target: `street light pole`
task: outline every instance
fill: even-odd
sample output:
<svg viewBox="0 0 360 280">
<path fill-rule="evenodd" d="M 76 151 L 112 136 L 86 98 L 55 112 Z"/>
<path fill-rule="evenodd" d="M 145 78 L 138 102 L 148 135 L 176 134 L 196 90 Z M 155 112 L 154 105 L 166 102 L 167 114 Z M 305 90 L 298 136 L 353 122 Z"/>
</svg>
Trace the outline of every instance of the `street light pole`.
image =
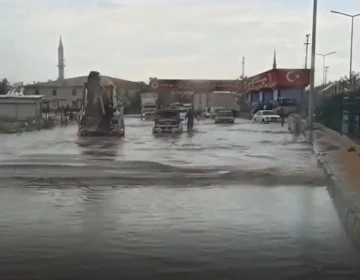
<svg viewBox="0 0 360 280">
<path fill-rule="evenodd" d="M 312 137 L 313 123 L 314 104 L 313 104 L 315 99 L 314 97 L 315 67 L 316 46 L 316 42 L 317 20 L 317 0 L 313 0 L 313 9 L 312 30 L 312 34 L 311 55 L 311 59 L 310 80 L 310 85 L 309 100 L 309 104 L 308 108 L 309 110 L 309 114 L 308 125 L 311 132 L 310 133 L 310 141 L 312 141 Z"/>
<path fill-rule="evenodd" d="M 354 17 L 352 17 L 351 20 L 351 40 L 350 57 L 350 68 L 349 77 L 351 83 L 352 81 L 352 69 L 353 53 L 353 35 L 354 21 Z"/>
<path fill-rule="evenodd" d="M 242 79 L 244 79 L 245 75 L 245 57 L 243 57 L 242 60 Z"/>
<path fill-rule="evenodd" d="M 310 34 L 306 34 L 306 42 L 303 44 L 306 45 L 306 49 L 305 62 L 305 69 L 307 69 L 308 57 L 308 48 L 310 44 L 309 42 L 309 38 Z"/>
<path fill-rule="evenodd" d="M 337 14 L 352 18 L 351 19 L 351 37 L 350 54 L 350 69 L 349 78 L 351 82 L 352 76 L 352 69 L 353 51 L 353 34 L 354 22 L 354 18 L 360 16 L 360 13 L 352 15 L 344 13 L 337 11 L 331 10 L 331 12 Z"/>
<path fill-rule="evenodd" d="M 334 51 L 332 52 L 324 54 L 318 53 L 315 54 L 323 57 L 323 86 L 326 82 L 325 81 L 325 66 L 326 68 L 325 62 L 325 58 L 328 56 L 336 53 L 336 51 Z"/>
<path fill-rule="evenodd" d="M 325 66 L 325 78 L 324 82 L 326 85 L 327 81 L 327 77 L 329 66 Z"/>
</svg>

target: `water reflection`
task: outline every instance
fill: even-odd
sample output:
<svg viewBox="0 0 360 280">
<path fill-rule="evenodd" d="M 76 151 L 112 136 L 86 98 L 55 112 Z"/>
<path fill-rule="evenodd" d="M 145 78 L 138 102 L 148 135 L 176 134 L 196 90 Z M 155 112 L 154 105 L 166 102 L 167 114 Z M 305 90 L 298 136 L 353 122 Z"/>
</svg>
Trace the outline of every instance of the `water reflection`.
<svg viewBox="0 0 360 280">
<path fill-rule="evenodd" d="M 172 142 L 170 143 L 175 143 L 180 140 L 182 135 L 180 134 L 176 134 L 168 133 L 170 134 L 164 133 L 155 133 L 157 134 L 153 134 L 155 139 L 160 140 L 167 143 Z"/>
<path fill-rule="evenodd" d="M 17 280 L 79 279 L 228 279 L 359 279 L 359 260 L 345 235 L 330 198 L 325 187 L 313 187 L 326 185 L 325 178 L 306 142 L 292 137 L 285 129 L 275 125 L 255 125 L 246 121 L 231 127 L 214 125 L 212 121 L 196 124 L 194 131 L 180 135 L 151 135 L 151 124 L 135 119 L 126 119 L 127 135 L 126 139 L 90 138 L 76 140 L 76 127 L 69 127 L 49 133 L 30 134 L 20 140 L 3 138 L 0 155 L 7 155 L 7 162 L 1 161 L 0 206 L 0 278 Z"/>
<path fill-rule="evenodd" d="M 109 160 L 115 160 L 118 155 L 119 150 L 123 145 L 123 139 L 115 138 L 103 138 L 99 137 L 97 138 L 93 137 L 95 138 L 90 138 L 80 139 L 76 142 L 81 151 L 81 155 L 88 156 L 94 159 Z"/>
</svg>

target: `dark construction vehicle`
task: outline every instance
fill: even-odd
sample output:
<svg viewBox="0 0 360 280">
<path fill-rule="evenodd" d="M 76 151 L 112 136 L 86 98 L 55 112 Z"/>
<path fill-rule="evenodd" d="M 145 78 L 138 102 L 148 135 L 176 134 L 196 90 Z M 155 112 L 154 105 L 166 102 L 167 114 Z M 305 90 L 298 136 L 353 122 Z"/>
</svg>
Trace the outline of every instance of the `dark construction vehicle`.
<svg viewBox="0 0 360 280">
<path fill-rule="evenodd" d="M 102 80 L 107 79 L 102 77 L 101 77 L 99 72 L 91 71 L 85 84 L 83 90 L 83 97 L 79 116 L 78 133 L 79 136 L 114 136 L 123 137 L 125 136 L 124 111 L 124 104 L 117 100 L 116 87 L 109 79 L 103 85 Z"/>
</svg>

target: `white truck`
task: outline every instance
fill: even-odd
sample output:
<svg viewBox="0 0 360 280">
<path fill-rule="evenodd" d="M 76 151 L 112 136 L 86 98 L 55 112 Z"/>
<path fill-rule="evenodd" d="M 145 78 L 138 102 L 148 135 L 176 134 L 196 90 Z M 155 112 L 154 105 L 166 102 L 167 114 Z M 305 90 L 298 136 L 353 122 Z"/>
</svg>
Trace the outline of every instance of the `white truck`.
<svg viewBox="0 0 360 280">
<path fill-rule="evenodd" d="M 141 118 L 144 119 L 150 119 L 152 120 L 154 116 L 157 109 L 157 106 L 158 96 L 156 92 L 144 92 L 143 94 L 142 92 L 140 96 L 141 100 Z"/>
<path fill-rule="evenodd" d="M 238 103 L 238 99 L 235 94 L 234 92 L 224 91 L 215 91 L 209 94 L 208 105 L 207 107 L 222 107 L 228 110 L 237 111 L 241 110 L 240 109 L 240 105 Z"/>
<path fill-rule="evenodd" d="M 206 111 L 206 108 L 209 107 L 208 104 L 209 94 L 207 93 L 194 93 L 193 96 L 193 107 L 195 112 L 202 112 Z"/>
</svg>

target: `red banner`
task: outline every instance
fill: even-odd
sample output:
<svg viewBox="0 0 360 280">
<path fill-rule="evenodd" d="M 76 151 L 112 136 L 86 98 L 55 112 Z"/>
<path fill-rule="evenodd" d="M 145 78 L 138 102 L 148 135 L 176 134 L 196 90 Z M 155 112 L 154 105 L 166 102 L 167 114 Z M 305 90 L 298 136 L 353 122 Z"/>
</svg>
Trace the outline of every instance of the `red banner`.
<svg viewBox="0 0 360 280">
<path fill-rule="evenodd" d="M 277 72 L 277 87 L 280 88 L 294 88 L 305 87 L 309 85 L 310 83 L 310 70 L 306 69 L 278 69 Z"/>
<path fill-rule="evenodd" d="M 249 78 L 248 79 L 246 83 L 246 89 L 249 91 L 258 91 L 262 89 L 268 88 L 272 88 L 276 87 L 276 76 L 273 70 L 270 70 L 257 75 L 253 76 Z"/>
<path fill-rule="evenodd" d="M 273 69 L 268 71 L 267 71 L 249 78 L 246 84 L 247 91 L 259 91 L 263 89 L 276 88 L 300 88 L 308 86 L 310 83 L 310 71 L 307 69 Z"/>
<path fill-rule="evenodd" d="M 150 80 L 150 85 L 153 90 L 157 92 L 184 91 L 198 92 L 203 91 L 203 92 L 222 91 L 234 91 L 232 92 L 242 91 L 244 88 L 243 82 L 238 80 L 183 80 L 157 79 L 155 78 Z"/>
</svg>

